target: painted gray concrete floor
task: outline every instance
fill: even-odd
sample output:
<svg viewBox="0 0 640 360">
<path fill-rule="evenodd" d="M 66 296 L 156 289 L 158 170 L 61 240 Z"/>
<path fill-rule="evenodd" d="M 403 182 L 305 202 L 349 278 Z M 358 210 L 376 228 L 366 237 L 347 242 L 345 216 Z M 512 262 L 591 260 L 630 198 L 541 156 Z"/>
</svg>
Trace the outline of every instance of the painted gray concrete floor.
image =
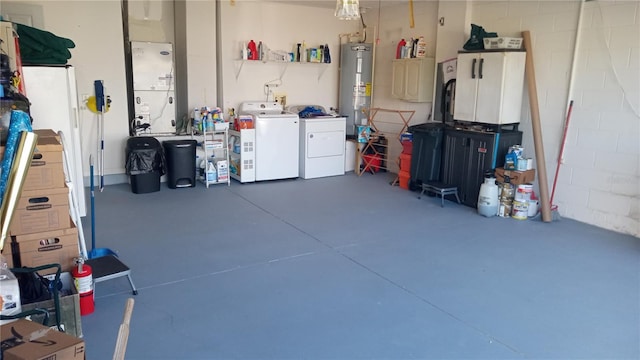
<svg viewBox="0 0 640 360">
<path fill-rule="evenodd" d="M 160 192 L 134 195 L 127 184 L 108 186 L 103 193 L 96 192 L 96 246 L 114 249 L 131 270 L 137 288 L 126 359 L 465 359 L 577 358 L 640 359 L 640 240 L 566 219 L 549 223 L 477 216 L 474 209 L 448 201 L 442 209 L 439 200 L 391 186 L 389 174 L 350 175 L 310 180 L 298 179 L 205 188 L 168 189 L 164 183 Z M 96 311 L 82 319 L 88 359 L 111 359 L 126 299 L 132 296 L 125 277 L 96 284 Z M 89 216 L 83 224 L 90 245 Z"/>
</svg>

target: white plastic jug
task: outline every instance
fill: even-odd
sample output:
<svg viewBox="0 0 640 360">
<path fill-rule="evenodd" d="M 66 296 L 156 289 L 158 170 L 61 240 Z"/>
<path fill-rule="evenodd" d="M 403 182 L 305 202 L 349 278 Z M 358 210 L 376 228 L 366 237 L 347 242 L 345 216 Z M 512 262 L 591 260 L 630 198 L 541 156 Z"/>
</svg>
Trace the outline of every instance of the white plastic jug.
<svg viewBox="0 0 640 360">
<path fill-rule="evenodd" d="M 497 215 L 498 211 L 499 204 L 498 191 L 498 187 L 496 184 L 496 179 L 493 177 L 487 177 L 482 185 L 481 183 L 480 191 L 478 199 L 478 205 L 477 209 L 479 214 L 486 217 L 491 217 Z"/>
<path fill-rule="evenodd" d="M 206 181 L 209 182 L 216 182 L 217 180 L 217 175 L 215 166 L 213 162 L 209 161 L 207 165 L 206 174 Z"/>
</svg>

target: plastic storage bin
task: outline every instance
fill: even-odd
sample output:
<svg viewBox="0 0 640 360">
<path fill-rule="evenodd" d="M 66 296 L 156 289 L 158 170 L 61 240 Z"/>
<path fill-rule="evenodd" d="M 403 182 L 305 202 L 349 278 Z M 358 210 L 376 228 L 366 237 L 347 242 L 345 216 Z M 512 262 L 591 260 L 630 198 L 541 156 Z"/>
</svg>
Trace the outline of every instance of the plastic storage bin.
<svg viewBox="0 0 640 360">
<path fill-rule="evenodd" d="M 172 189 L 187 187 L 196 187 L 195 168 L 196 148 L 197 144 L 196 140 L 169 140 L 163 142 L 167 164 L 168 174 L 168 187 Z"/>
<path fill-rule="evenodd" d="M 130 176 L 130 180 L 132 192 L 138 194 L 160 191 L 160 177 L 166 173 L 166 164 L 162 147 L 157 139 L 152 137 L 132 137 L 127 140 L 126 149 L 126 162 L 125 166 L 126 174 Z"/>
</svg>

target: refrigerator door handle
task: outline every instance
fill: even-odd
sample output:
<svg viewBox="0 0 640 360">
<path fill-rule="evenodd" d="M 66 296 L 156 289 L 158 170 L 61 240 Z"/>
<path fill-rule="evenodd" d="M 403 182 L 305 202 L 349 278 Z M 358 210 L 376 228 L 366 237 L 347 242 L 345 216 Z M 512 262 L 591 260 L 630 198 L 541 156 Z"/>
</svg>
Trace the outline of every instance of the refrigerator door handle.
<svg viewBox="0 0 640 360">
<path fill-rule="evenodd" d="M 476 77 L 475 73 L 475 69 L 477 61 L 478 60 L 474 58 L 472 62 L 471 77 L 473 79 L 477 78 Z"/>
<path fill-rule="evenodd" d="M 482 58 L 481 60 L 480 58 L 479 67 L 479 79 L 482 79 L 483 77 L 483 68 L 484 58 Z"/>
</svg>

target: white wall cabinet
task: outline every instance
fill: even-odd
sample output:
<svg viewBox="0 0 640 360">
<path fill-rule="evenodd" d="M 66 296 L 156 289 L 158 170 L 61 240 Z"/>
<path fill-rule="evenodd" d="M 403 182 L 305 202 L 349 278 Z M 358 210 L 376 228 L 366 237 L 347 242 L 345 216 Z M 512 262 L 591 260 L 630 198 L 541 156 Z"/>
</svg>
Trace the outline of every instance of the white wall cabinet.
<svg viewBox="0 0 640 360">
<path fill-rule="evenodd" d="M 477 122 L 497 125 L 519 123 L 520 119 L 523 91 L 526 53 L 521 51 L 502 51 L 494 52 L 458 53 L 454 116 L 454 120 Z"/>
<path fill-rule="evenodd" d="M 433 86 L 435 67 L 435 63 L 433 58 L 412 58 L 408 59 L 399 59 L 393 60 L 392 69 L 392 97 L 411 102 L 431 102 L 433 97 Z"/>
</svg>

